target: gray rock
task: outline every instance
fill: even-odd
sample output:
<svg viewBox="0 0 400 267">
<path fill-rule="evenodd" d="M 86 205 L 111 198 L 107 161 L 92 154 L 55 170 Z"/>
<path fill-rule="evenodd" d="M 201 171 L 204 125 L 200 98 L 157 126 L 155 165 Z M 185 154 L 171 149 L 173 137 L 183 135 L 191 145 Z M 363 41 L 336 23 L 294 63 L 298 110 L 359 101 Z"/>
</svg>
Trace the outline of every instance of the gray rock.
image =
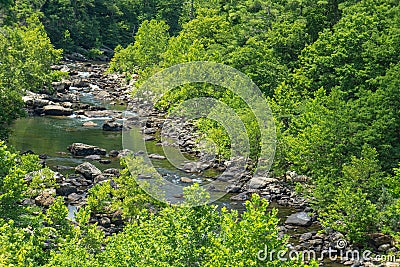
<svg viewBox="0 0 400 267">
<path fill-rule="evenodd" d="M 98 155 L 106 155 L 106 150 L 98 147 L 81 143 L 73 143 L 72 145 L 68 147 L 68 149 L 73 155 L 74 156 L 79 156 Z"/>
<path fill-rule="evenodd" d="M 56 194 L 62 196 L 68 196 L 68 195 L 73 193 L 77 193 L 77 188 L 72 185 L 73 184 L 67 183 L 64 183 L 60 184 L 59 188 L 56 189 Z"/>
<path fill-rule="evenodd" d="M 79 87 L 77 88 L 88 87 L 89 85 L 89 84 L 88 80 L 84 79 L 77 79 L 73 81 L 72 84 L 73 87 Z"/>
<path fill-rule="evenodd" d="M 237 185 L 235 185 L 231 184 L 233 185 L 228 185 L 225 189 L 227 193 L 236 193 L 240 192 L 241 188 L 241 186 Z"/>
<path fill-rule="evenodd" d="M 118 158 L 126 157 L 127 156 L 133 153 L 131 150 L 127 149 L 123 149 L 123 150 L 118 151 Z"/>
<path fill-rule="evenodd" d="M 390 235 L 386 235 L 382 233 L 375 233 L 371 235 L 373 241 L 376 247 L 378 247 L 384 244 L 391 244 L 393 243 L 393 239 Z"/>
<path fill-rule="evenodd" d="M 381 244 L 383 245 L 379 246 L 378 251 L 385 252 L 391 248 L 391 245 L 389 244 Z"/>
<path fill-rule="evenodd" d="M 33 100 L 33 106 L 36 107 L 41 108 L 50 104 L 50 101 L 45 99 L 37 99 Z"/>
<path fill-rule="evenodd" d="M 117 157 L 119 153 L 117 150 L 112 150 L 109 152 L 109 156 L 112 157 Z"/>
<path fill-rule="evenodd" d="M 154 128 L 147 128 L 143 130 L 143 133 L 146 134 L 155 134 L 156 133 L 156 129 Z"/>
<path fill-rule="evenodd" d="M 313 236 L 314 235 L 310 232 L 306 233 L 305 233 L 301 235 L 299 241 L 300 239 L 300 242 L 306 241 L 310 240 Z"/>
<path fill-rule="evenodd" d="M 151 154 L 150 153 L 149 158 L 154 159 L 162 160 L 166 159 L 166 157 L 158 154 Z"/>
<path fill-rule="evenodd" d="M 231 197 L 230 199 L 234 201 L 245 201 L 250 199 L 249 194 L 248 196 L 248 192 L 244 192 L 242 193 L 241 193 L 237 195 Z"/>
<path fill-rule="evenodd" d="M 69 81 L 63 81 L 61 82 L 54 82 L 52 83 L 52 87 L 58 92 L 65 92 L 68 88 L 69 90 L 69 88 L 71 84 Z"/>
<path fill-rule="evenodd" d="M 49 157 L 45 154 L 40 154 L 39 157 L 39 159 L 46 159 Z"/>
<path fill-rule="evenodd" d="M 262 177 L 253 177 L 249 182 L 249 188 L 252 189 L 260 189 L 264 188 L 269 184 L 278 182 L 278 180 L 274 178 Z"/>
<path fill-rule="evenodd" d="M 82 196 L 77 194 L 78 193 L 73 193 L 69 194 L 67 198 L 69 202 L 75 202 L 75 203 L 82 199 Z"/>
<path fill-rule="evenodd" d="M 324 244 L 323 243 L 323 240 L 321 239 L 313 239 L 309 241 L 311 245 L 315 246 L 320 245 Z"/>
<path fill-rule="evenodd" d="M 101 171 L 91 163 L 86 162 L 84 163 L 79 165 L 75 168 L 75 172 L 81 174 L 87 179 L 94 179 L 97 175 L 101 175 Z"/>
<path fill-rule="evenodd" d="M 305 212 L 300 212 L 293 214 L 288 217 L 285 223 L 286 224 L 298 226 L 304 226 L 302 227 L 310 226 L 312 222 L 312 218 Z"/>
<path fill-rule="evenodd" d="M 102 172 L 105 174 L 110 174 L 114 176 L 120 176 L 120 171 L 118 169 L 114 168 L 109 168 L 111 169 L 107 169 Z"/>
<path fill-rule="evenodd" d="M 100 175 L 99 175 L 94 178 L 94 182 L 95 184 L 100 183 L 107 181 L 108 181 L 114 176 L 110 174 L 102 174 Z"/>
<path fill-rule="evenodd" d="M 55 169 L 58 171 L 65 171 L 72 170 L 75 168 L 70 166 L 57 165 L 56 167 L 55 165 Z"/>
<path fill-rule="evenodd" d="M 197 172 L 201 172 L 209 168 L 211 165 L 210 163 L 202 162 L 188 162 L 184 164 L 183 163 L 182 169 L 187 172 L 195 173 Z"/>
<path fill-rule="evenodd" d="M 98 125 L 96 123 L 91 121 L 86 121 L 88 122 L 85 122 L 81 125 L 84 127 L 94 127 Z"/>
<path fill-rule="evenodd" d="M 286 181 L 297 182 L 306 182 L 310 180 L 307 176 L 298 174 L 294 171 L 287 171 L 285 175 L 285 179 Z"/>
<path fill-rule="evenodd" d="M 23 205 L 30 206 L 35 205 L 35 200 L 29 198 L 25 198 L 22 202 L 21 204 Z"/>
<path fill-rule="evenodd" d="M 150 135 L 144 135 L 143 139 L 145 140 L 143 141 L 150 141 L 155 140 L 155 137 Z"/>
<path fill-rule="evenodd" d="M 181 182 L 186 183 L 191 183 L 194 181 L 190 178 L 186 177 L 181 177 L 180 180 Z"/>
<path fill-rule="evenodd" d="M 27 95 L 22 97 L 23 101 L 25 104 L 25 105 L 29 106 L 33 106 L 34 101 L 34 97 L 32 92 L 31 94 L 33 95 Z"/>
<path fill-rule="evenodd" d="M 65 108 L 59 105 L 48 105 L 43 107 L 43 113 L 44 111 L 45 115 L 60 116 L 69 116 L 73 114 L 73 110 L 69 108 Z"/>
<path fill-rule="evenodd" d="M 100 224 L 105 227 L 109 227 L 111 223 L 111 220 L 107 217 L 102 217 L 99 221 Z"/>
<path fill-rule="evenodd" d="M 44 189 L 35 199 L 35 203 L 38 205 L 47 207 L 51 205 L 55 200 L 56 190 L 54 189 Z"/>
<path fill-rule="evenodd" d="M 101 160 L 101 156 L 99 155 L 88 155 L 90 156 L 86 156 L 85 159 L 92 160 Z"/>
<path fill-rule="evenodd" d="M 79 99 L 78 95 L 74 94 L 62 94 L 59 100 L 62 102 L 78 102 L 79 100 Z"/>
<path fill-rule="evenodd" d="M 102 129 L 105 131 L 122 131 L 123 127 L 124 126 L 120 123 L 113 121 L 115 120 L 110 120 L 108 121 L 107 121 L 103 124 Z"/>
</svg>

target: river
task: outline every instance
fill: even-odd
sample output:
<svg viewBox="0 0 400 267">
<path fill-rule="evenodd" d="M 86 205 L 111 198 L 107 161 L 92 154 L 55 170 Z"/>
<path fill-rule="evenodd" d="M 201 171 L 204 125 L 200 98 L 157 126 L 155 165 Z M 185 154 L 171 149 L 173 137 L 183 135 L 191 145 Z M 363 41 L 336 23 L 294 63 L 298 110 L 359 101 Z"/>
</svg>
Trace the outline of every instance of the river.
<svg viewBox="0 0 400 267">
<path fill-rule="evenodd" d="M 62 117 L 52 116 L 28 116 L 17 120 L 13 123 L 9 143 L 16 149 L 22 152 L 30 150 L 39 155 L 41 154 L 46 155 L 46 164 L 52 169 L 66 175 L 73 172 L 73 168 L 87 160 L 88 159 L 74 157 L 68 152 L 67 147 L 74 143 L 83 143 L 100 147 L 106 149 L 107 151 L 123 149 L 121 132 L 103 131 L 102 126 L 105 120 L 111 119 L 108 117 L 88 118 L 84 116 L 71 115 Z M 189 174 L 177 169 L 166 160 L 153 160 L 153 165 L 157 168 L 159 172 L 176 178 L 176 180 Z M 122 105 L 111 105 L 109 101 L 101 101 L 95 98 L 90 90 L 80 92 L 80 102 L 92 105 L 100 105 L 110 109 L 115 109 L 120 110 L 126 108 Z M 233 194 L 227 194 L 223 197 L 214 203 L 221 207 L 224 206 L 230 209 L 244 210 L 244 203 L 239 201 L 232 201 L 230 198 Z M 111 168 L 120 168 L 119 158 L 106 157 L 110 160 L 109 164 L 103 164 L 95 160 L 90 162 L 102 171 Z M 278 208 L 278 215 L 281 220 L 282 225 L 287 216 L 296 211 L 292 208 L 280 206 L 272 202 L 269 209 Z M 163 147 L 156 145 L 156 141 L 147 141 L 146 146 L 147 152 L 160 155 L 164 155 Z M 288 234 L 297 237 L 302 233 L 319 230 L 318 225 L 306 228 L 296 227 L 289 230 Z M 190 178 L 196 180 L 203 180 L 207 177 L 217 176 L 218 172 L 211 170 L 202 174 L 190 174 Z M 73 204 L 68 206 L 70 212 L 69 217 L 73 219 L 76 208 Z M 83 124 L 89 121 L 96 123 L 96 126 L 84 127 Z M 324 266 L 343 266 L 330 263 Z M 296 244 L 296 240 L 291 239 L 294 244 Z M 177 192 L 171 192 L 172 195 Z"/>
</svg>

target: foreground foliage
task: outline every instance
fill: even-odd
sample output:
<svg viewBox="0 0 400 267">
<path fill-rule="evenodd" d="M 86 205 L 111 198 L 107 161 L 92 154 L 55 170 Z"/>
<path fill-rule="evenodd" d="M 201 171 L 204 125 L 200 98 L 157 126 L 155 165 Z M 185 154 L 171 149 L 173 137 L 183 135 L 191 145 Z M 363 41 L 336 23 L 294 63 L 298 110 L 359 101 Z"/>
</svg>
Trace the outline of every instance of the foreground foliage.
<svg viewBox="0 0 400 267">
<path fill-rule="evenodd" d="M 17 23 L 13 23 L 0 27 L 0 121 L 0 138 L 5 138 L 7 135 L 7 128 L 14 119 L 24 114 L 22 109 L 23 105 L 22 97 L 27 90 L 36 91 L 41 90 L 52 81 L 58 79 L 62 73 L 54 72 L 49 67 L 60 59 L 62 51 L 54 49 L 44 29 L 37 16 L 34 14 L 27 18 L 23 26 Z"/>
<path fill-rule="evenodd" d="M 61 196 L 46 210 L 35 206 L 21 205 L 23 199 L 30 196 L 29 192 L 54 186 L 53 172 L 43 170 L 28 183 L 25 177 L 41 169 L 36 156 L 19 156 L 11 151 L 1 142 L 0 151 L 1 164 L 0 169 L 0 190 L 2 194 L 0 200 L 0 262 L 2 266 L 194 266 L 306 266 L 299 261 L 289 261 L 283 262 L 277 259 L 260 262 L 257 257 L 259 250 L 265 250 L 265 245 L 270 250 L 287 250 L 286 245 L 287 237 L 279 237 L 277 223 L 276 210 L 267 213 L 268 202 L 255 194 L 246 204 L 246 211 L 239 216 L 238 212 L 224 209 L 218 212 L 217 207 L 204 205 L 193 208 L 188 205 L 194 203 L 202 193 L 197 184 L 185 189 L 186 206 L 159 206 L 156 213 L 145 213 L 148 196 L 134 182 L 137 177 L 124 174 L 123 178 L 132 180 L 119 188 L 122 192 L 115 192 L 121 201 L 116 207 L 122 207 L 131 219 L 122 232 L 107 238 L 103 237 L 105 233 L 97 229 L 97 224 L 89 224 L 91 211 L 90 206 L 83 208 L 76 214 L 75 223 L 67 219 L 68 211 Z M 104 199 L 97 188 L 91 190 L 92 198 Z M 136 210 L 123 208 L 131 205 L 134 197 Z M 125 195 L 129 191 L 137 194 Z M 103 183 L 102 187 L 107 187 L 107 183 Z"/>
</svg>

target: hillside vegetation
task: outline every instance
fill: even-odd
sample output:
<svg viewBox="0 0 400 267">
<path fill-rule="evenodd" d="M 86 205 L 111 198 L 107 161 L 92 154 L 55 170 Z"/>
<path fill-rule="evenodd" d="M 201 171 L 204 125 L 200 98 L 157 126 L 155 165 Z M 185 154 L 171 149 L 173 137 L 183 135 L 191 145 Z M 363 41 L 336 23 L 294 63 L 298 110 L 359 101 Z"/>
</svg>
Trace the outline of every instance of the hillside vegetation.
<svg viewBox="0 0 400 267">
<path fill-rule="evenodd" d="M 181 1 L 101 0 L 4 0 L 0 5 L 0 138 L 6 141 L 11 123 L 24 114 L 22 97 L 28 91 L 49 90 L 51 82 L 61 79 L 66 74 L 51 69 L 64 55 L 79 54 L 88 59 L 100 59 L 103 55 L 112 56 L 109 71 L 123 73 L 128 80 L 139 77 L 135 85 L 141 85 L 149 76 L 182 62 L 209 61 L 226 64 L 244 73 L 256 83 L 272 110 L 277 130 L 277 149 L 271 173 L 277 177 L 291 170 L 310 177 L 310 183 L 297 185 L 298 192 L 309 198 L 323 226 L 342 232 L 354 244 L 367 245 L 373 233 L 390 234 L 396 241 L 400 238 L 400 6 L 397 0 L 278 0 L 272 1 L 250 0 Z M 301 262 L 258 262 L 256 254 L 266 243 L 269 249 L 286 249 L 287 238 L 279 238 L 276 211 L 266 212 L 268 204 L 255 194 L 246 205 L 247 211 L 239 216 L 236 211 L 219 211 L 214 206 L 185 207 L 167 206 L 152 199 L 137 186 L 135 180 L 139 174 L 125 170 L 120 178 L 116 178 L 117 189 L 105 183 L 92 188 L 86 208 L 81 208 L 73 225 L 67 218 L 68 211 L 61 197 L 46 210 L 21 204 L 44 188 L 57 186 L 52 171 L 39 165 L 37 156 L 21 156 L 1 141 L 0 149 L 0 266 L 262 266 L 306 266 Z M 158 109 L 168 111 L 184 101 L 195 97 L 210 96 L 222 101 L 234 109 L 244 123 L 249 137 L 252 161 L 258 160 L 261 135 L 250 108 L 236 95 L 228 89 L 201 84 L 188 84 L 171 91 L 156 104 Z M 195 124 L 205 139 L 217 145 L 218 158 L 229 158 L 231 145 L 228 134 L 221 125 L 212 120 L 200 119 Z M 122 232 L 109 237 L 89 222 L 90 213 L 120 211 L 126 223 Z M 196 185 L 187 189 L 186 198 L 195 201 L 202 192 Z M 28 182 L 26 175 L 34 175 Z"/>
</svg>

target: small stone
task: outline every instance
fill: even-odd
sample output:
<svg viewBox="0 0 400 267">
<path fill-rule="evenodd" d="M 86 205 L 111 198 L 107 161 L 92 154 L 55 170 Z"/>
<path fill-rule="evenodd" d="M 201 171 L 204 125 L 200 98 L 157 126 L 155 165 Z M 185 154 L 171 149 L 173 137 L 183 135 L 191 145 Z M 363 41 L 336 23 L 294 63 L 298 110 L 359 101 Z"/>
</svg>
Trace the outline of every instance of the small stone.
<svg viewBox="0 0 400 267">
<path fill-rule="evenodd" d="M 391 248 L 391 245 L 389 244 L 382 244 L 382 245 L 378 247 L 378 251 L 383 252 L 385 252 Z"/>
<path fill-rule="evenodd" d="M 111 220 L 107 217 L 102 217 L 99 222 L 102 226 L 107 227 L 109 227 L 111 223 Z"/>
<path fill-rule="evenodd" d="M 45 154 L 40 154 L 39 157 L 39 159 L 46 159 L 49 157 Z"/>
<path fill-rule="evenodd" d="M 241 193 L 237 195 L 231 197 L 230 199 L 234 201 L 245 201 L 250 199 L 249 195 L 248 197 L 248 192 L 244 192 L 242 193 Z"/>
<path fill-rule="evenodd" d="M 33 199 L 27 198 L 22 201 L 22 205 L 29 205 L 30 206 L 35 204 L 35 201 Z"/>
<path fill-rule="evenodd" d="M 114 121 L 115 120 L 110 120 L 108 121 L 107 121 L 103 124 L 102 129 L 105 131 L 122 131 L 123 127 L 123 125 L 119 123 Z"/>
<path fill-rule="evenodd" d="M 264 188 L 269 184 L 278 182 L 278 180 L 274 178 L 262 177 L 254 177 L 250 180 L 249 184 L 249 188 L 252 189 L 260 189 Z"/>
<path fill-rule="evenodd" d="M 68 200 L 68 201 L 72 202 L 76 202 L 82 198 L 82 196 L 77 194 L 78 193 L 72 193 L 70 194 L 69 194 L 67 198 Z"/>
<path fill-rule="evenodd" d="M 109 156 L 112 157 L 117 157 L 119 153 L 117 150 L 112 150 L 109 152 Z"/>
<path fill-rule="evenodd" d="M 166 157 L 158 154 L 151 154 L 150 153 L 149 158 L 154 159 L 162 160 L 166 159 Z"/>
<path fill-rule="evenodd" d="M 47 207 L 51 205 L 55 200 L 56 190 L 54 189 L 44 189 L 35 199 L 35 203 L 38 205 Z"/>
<path fill-rule="evenodd" d="M 91 121 L 88 121 L 83 123 L 83 127 L 94 127 L 98 125 L 96 123 Z"/>
<path fill-rule="evenodd" d="M 107 169 L 102 172 L 105 174 L 110 174 L 116 176 L 120 176 L 120 171 L 118 169 L 114 168 L 109 168 L 111 169 Z"/>
<path fill-rule="evenodd" d="M 313 234 L 309 232 L 307 233 L 305 233 L 301 235 L 299 241 L 300 239 L 300 242 L 306 241 L 311 239 L 313 236 Z"/>
<path fill-rule="evenodd" d="M 193 181 L 193 180 L 187 177 L 181 177 L 180 180 L 181 182 L 186 183 L 192 183 Z"/>
<path fill-rule="evenodd" d="M 105 182 L 105 181 L 109 181 L 110 180 L 110 176 L 106 175 L 105 175 L 101 174 L 103 175 L 99 175 L 94 178 L 94 182 L 95 184 Z"/>
<path fill-rule="evenodd" d="M 236 193 L 240 192 L 241 188 L 241 186 L 237 185 L 228 185 L 225 189 L 227 193 Z"/>
<path fill-rule="evenodd" d="M 155 137 L 150 135 L 146 135 L 143 137 L 144 141 L 150 141 L 155 140 Z"/>
<path fill-rule="evenodd" d="M 286 221 L 285 224 L 293 225 L 306 227 L 311 225 L 312 221 L 312 218 L 305 212 L 299 212 L 289 216 Z"/>
<path fill-rule="evenodd" d="M 313 246 L 322 245 L 323 244 L 323 240 L 321 239 L 314 239 L 310 240 L 310 242 Z"/>
<path fill-rule="evenodd" d="M 391 244 L 393 242 L 393 238 L 389 235 L 386 235 L 382 233 L 375 233 L 370 235 L 373 240 L 374 244 L 378 247 L 384 244 Z"/>
<path fill-rule="evenodd" d="M 75 193 L 77 192 L 77 188 L 72 185 L 68 183 L 62 183 L 56 190 L 56 194 L 60 196 L 66 196 L 70 194 Z"/>
<path fill-rule="evenodd" d="M 85 159 L 90 160 L 101 160 L 101 156 L 99 155 L 88 155 L 90 156 L 86 156 Z"/>
<path fill-rule="evenodd" d="M 147 128 L 143 130 L 143 133 L 146 134 L 155 134 L 156 133 L 156 129 L 154 128 Z"/>
</svg>

